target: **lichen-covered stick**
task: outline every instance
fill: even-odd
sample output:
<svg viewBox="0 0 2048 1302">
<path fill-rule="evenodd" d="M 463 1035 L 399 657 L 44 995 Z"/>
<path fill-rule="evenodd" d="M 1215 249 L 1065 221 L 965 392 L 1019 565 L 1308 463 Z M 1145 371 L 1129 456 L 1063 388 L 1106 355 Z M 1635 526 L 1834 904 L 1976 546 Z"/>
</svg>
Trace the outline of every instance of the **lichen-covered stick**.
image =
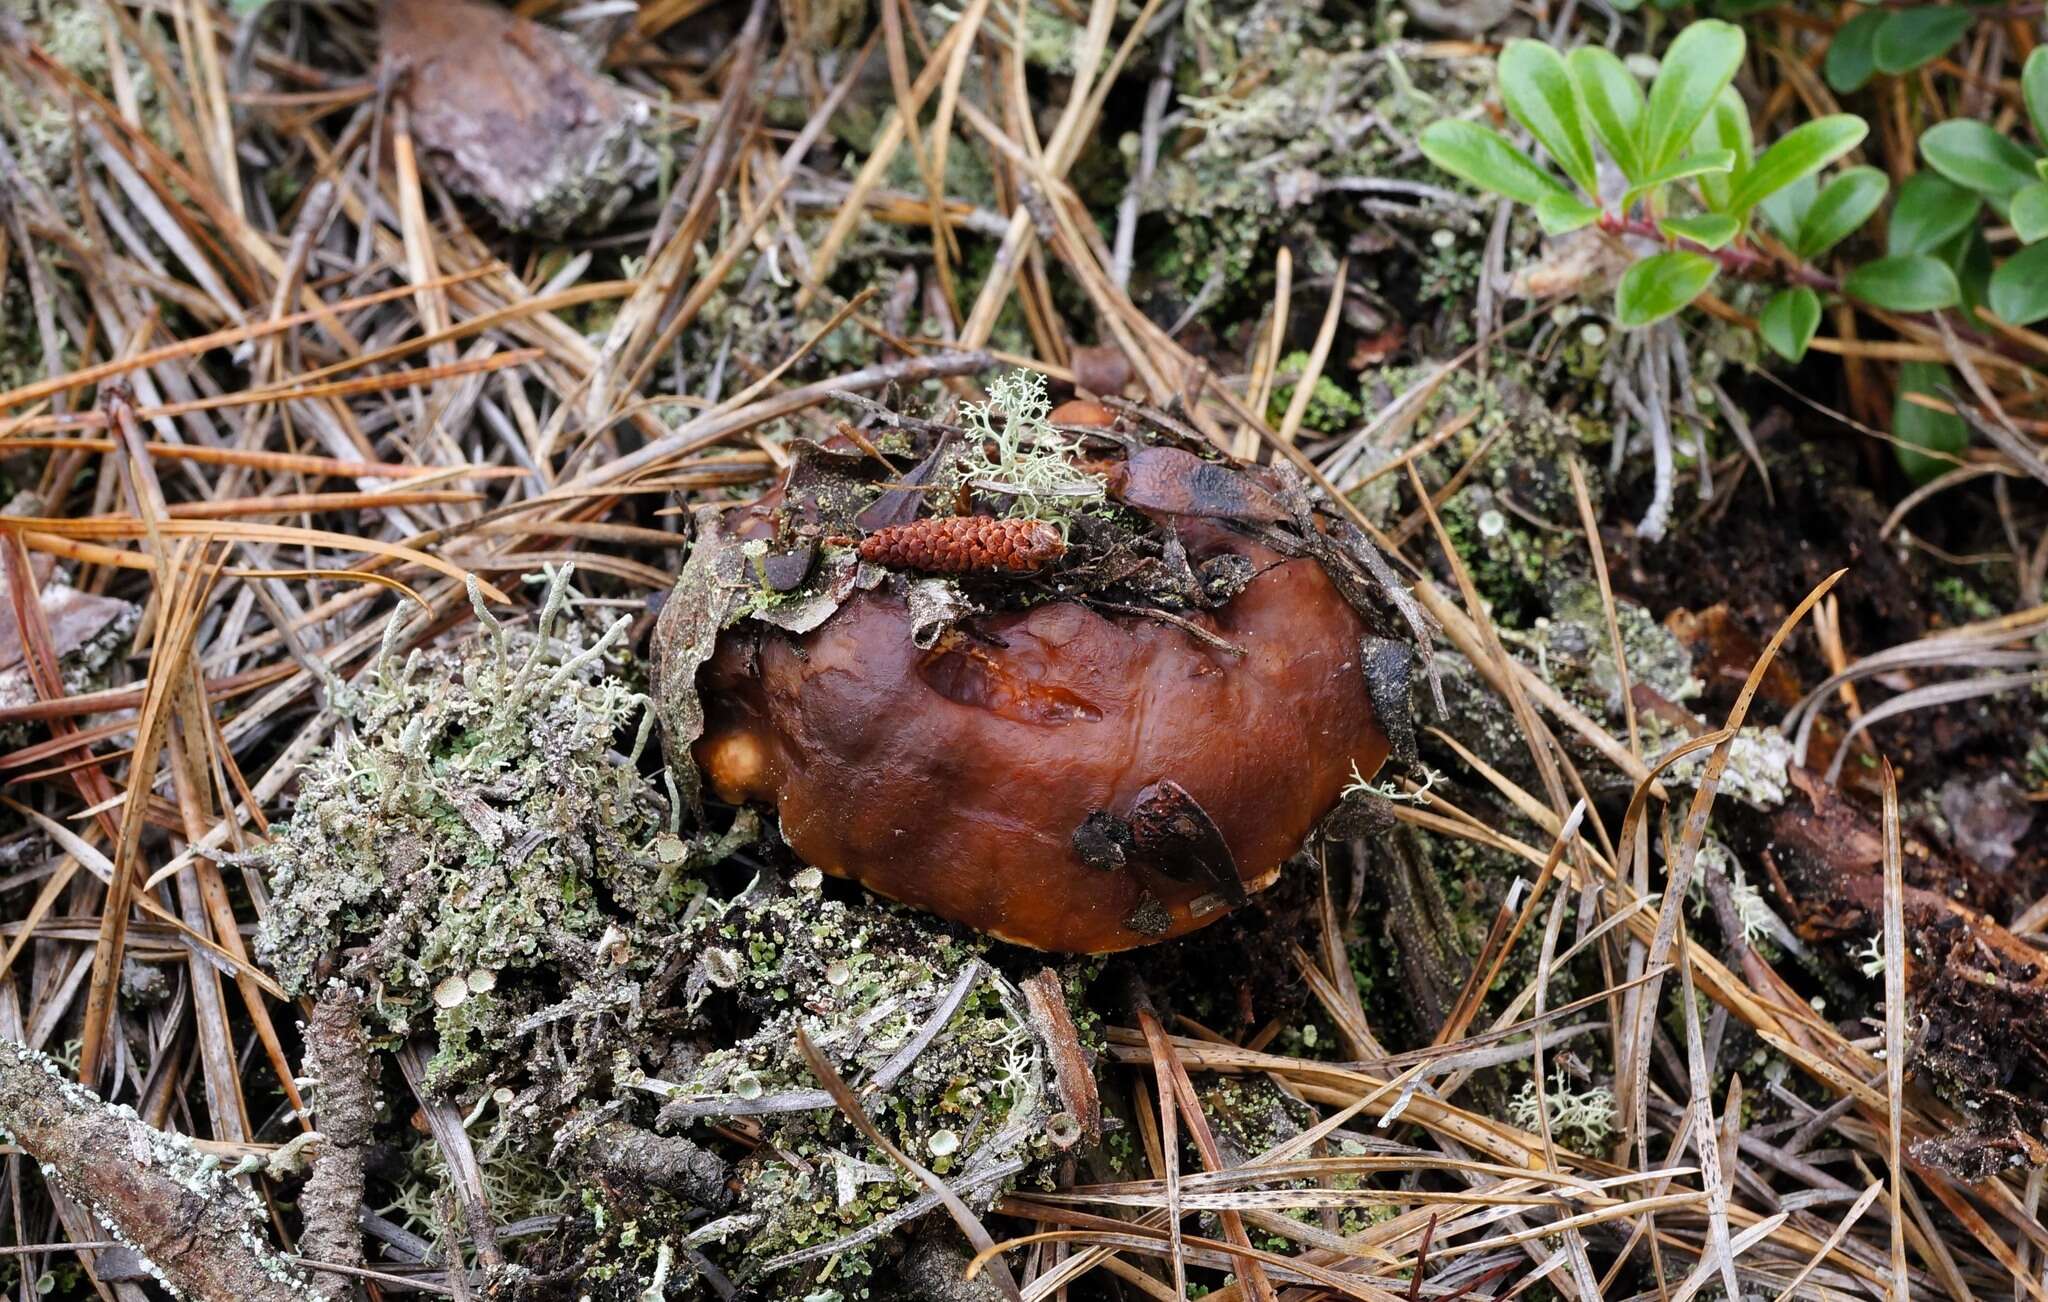
<svg viewBox="0 0 2048 1302">
<path fill-rule="evenodd" d="M 222 1169 L 218 1158 L 199 1153 L 187 1140 L 153 1129 L 127 1108 L 107 1105 L 87 1089 L 66 1078 L 57 1062 L 12 1040 L 0 1039 L 0 1130 L 33 1157 L 61 1190 L 88 1209 L 113 1237 L 136 1250 L 165 1285 L 187 1296 L 243 1302 L 301 1302 L 318 1297 L 304 1273 L 271 1248 L 257 1201 Z"/>
</svg>

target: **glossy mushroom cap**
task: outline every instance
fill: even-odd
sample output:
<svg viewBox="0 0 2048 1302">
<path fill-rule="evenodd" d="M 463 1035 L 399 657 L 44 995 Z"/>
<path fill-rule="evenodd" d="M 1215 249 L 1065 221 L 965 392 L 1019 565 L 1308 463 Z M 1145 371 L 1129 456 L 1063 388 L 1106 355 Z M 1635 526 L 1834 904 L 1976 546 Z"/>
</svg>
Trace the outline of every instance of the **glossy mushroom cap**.
<svg viewBox="0 0 2048 1302">
<path fill-rule="evenodd" d="M 698 677 L 708 725 L 693 751 L 713 792 L 725 801 L 774 803 L 787 844 L 810 865 L 1011 942 L 1056 951 L 1106 953 L 1182 934 L 1214 921 L 1247 892 L 1268 886 L 1357 773 L 1374 775 L 1389 750 L 1369 699 L 1360 657 L 1368 629 L 1313 559 L 1289 558 L 1212 522 L 1183 518 L 1178 531 L 1195 565 L 1226 551 L 1247 557 L 1257 575 L 1221 609 L 1184 616 L 1244 654 L 1210 645 L 1166 621 L 1059 600 L 974 620 L 925 651 L 913 645 L 906 601 L 885 589 L 855 594 L 823 625 L 799 637 L 768 628 L 728 631 Z"/>
</svg>

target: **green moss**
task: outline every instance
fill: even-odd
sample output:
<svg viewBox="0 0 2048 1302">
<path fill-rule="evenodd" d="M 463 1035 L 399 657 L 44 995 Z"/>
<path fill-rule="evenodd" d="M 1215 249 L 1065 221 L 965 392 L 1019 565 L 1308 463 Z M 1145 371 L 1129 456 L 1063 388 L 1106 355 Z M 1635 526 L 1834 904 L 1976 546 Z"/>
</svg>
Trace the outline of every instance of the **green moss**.
<svg viewBox="0 0 2048 1302">
<path fill-rule="evenodd" d="M 1296 277 L 1330 274 L 1345 251 L 1342 232 L 1368 224 L 1347 185 L 1361 177 L 1442 182 L 1406 143 L 1430 121 L 1484 97 L 1487 82 L 1451 59 L 1407 64 L 1371 7 L 1310 6 L 1275 0 L 1193 0 L 1183 9 L 1177 82 L 1188 145 L 1165 149 L 1151 186 L 1141 196 L 1145 212 L 1163 217 L 1146 270 L 1163 297 L 1183 305 L 1202 302 L 1217 323 L 1245 319 L 1270 297 L 1273 257 L 1283 242 L 1293 250 Z M 1441 220 L 1473 229 L 1470 218 L 1444 213 Z"/>
<path fill-rule="evenodd" d="M 1341 386 L 1328 373 L 1320 374 L 1312 389 L 1302 422 L 1304 429 L 1333 435 L 1348 428 L 1363 414 L 1364 408 L 1357 398 Z M 1299 351 L 1280 360 L 1276 374 L 1288 380 L 1275 386 L 1268 413 L 1269 423 L 1277 428 L 1294 399 L 1300 377 L 1308 366 L 1309 354 Z"/>
<path fill-rule="evenodd" d="M 1965 623 L 1993 618 L 2000 613 L 2000 608 L 1977 588 L 1960 576 L 1945 575 L 1935 578 L 1932 587 L 1933 595 L 1952 622 Z"/>
</svg>

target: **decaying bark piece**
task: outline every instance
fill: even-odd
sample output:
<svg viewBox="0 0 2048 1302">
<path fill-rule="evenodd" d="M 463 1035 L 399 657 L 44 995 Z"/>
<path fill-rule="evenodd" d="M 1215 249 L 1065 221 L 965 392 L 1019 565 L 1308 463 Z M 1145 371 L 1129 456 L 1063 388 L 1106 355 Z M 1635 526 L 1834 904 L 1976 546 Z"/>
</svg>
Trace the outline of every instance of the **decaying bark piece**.
<svg viewBox="0 0 2048 1302">
<path fill-rule="evenodd" d="M 306 1030 L 307 1064 L 316 1081 L 315 1114 L 324 1140 L 299 1202 L 305 1225 L 299 1248 L 308 1259 L 343 1266 L 361 1266 L 364 1262 L 360 1222 L 364 1188 L 364 1150 L 371 1140 L 375 1117 L 374 1065 L 362 1020 L 362 996 L 353 990 L 337 985 L 321 994 Z M 352 1284 L 344 1273 L 323 1274 L 318 1282 L 321 1293 L 337 1301 L 355 1296 Z"/>
<path fill-rule="evenodd" d="M 31 567 L 38 589 L 37 595 L 60 668 L 70 690 L 85 690 L 91 678 L 121 654 L 140 616 L 140 609 L 130 602 L 80 590 L 52 579 L 54 567 L 46 556 L 31 557 Z M 27 667 L 22 635 L 7 578 L 0 574 L 0 708 L 30 705 L 39 698 Z M 5 725 L 0 741 L 9 744 L 25 739 L 25 732 L 16 737 L 21 725 Z"/>
<path fill-rule="evenodd" d="M 88 1090 L 65 1077 L 56 1061 L 13 1041 L 0 1039 L 0 1129 L 38 1161 L 58 1190 L 88 1208 L 100 1223 L 149 1262 L 165 1284 L 195 1298 L 282 1302 L 319 1297 L 303 1273 L 270 1248 L 255 1199 L 185 1140 L 144 1125 L 128 1108 L 108 1106 Z"/>
<path fill-rule="evenodd" d="M 1092 1146 L 1101 1140 L 1101 1110 L 1090 1058 L 1081 1045 L 1057 974 L 1049 967 L 1019 982 L 1035 1032 L 1047 1047 L 1054 1072 L 1056 1087 L 1065 1110 L 1075 1119 L 1074 1131 L 1064 1147 L 1077 1140 Z"/>
<path fill-rule="evenodd" d="M 1909 1068 L 1946 1102 L 1970 1120 L 1939 1139 L 1915 1145 L 1913 1156 L 1967 1181 L 1988 1178 L 2011 1166 L 2048 1165 L 2048 963 L 2048 957 L 1965 900 L 1986 890 L 1981 870 L 1907 837 L 1904 848 L 1907 885 L 1901 903 L 1907 946 L 1908 1009 L 1914 1044 Z M 1799 931 L 1814 940 L 1880 931 L 1884 905 L 1881 827 L 1809 774 L 1794 770 L 1794 781 L 1807 803 L 1789 802 L 1770 822 L 1769 860 L 1800 904 Z"/>
<path fill-rule="evenodd" d="M 575 1161 L 584 1169 L 607 1180 L 624 1182 L 643 1192 L 660 1189 L 718 1213 L 730 1208 L 736 1199 L 728 1183 L 733 1173 L 727 1163 L 688 1139 L 656 1133 L 621 1121 L 606 1121 L 597 1126 L 573 1148 Z"/>
<path fill-rule="evenodd" d="M 403 73 L 400 90 L 414 136 L 450 188 L 476 199 L 508 227 L 556 237 L 575 224 L 604 225 L 628 202 L 634 188 L 652 179 L 654 157 L 639 136 L 642 113 L 613 82 L 583 65 L 559 33 L 498 6 L 465 0 L 384 0 L 380 20 L 380 43 L 387 68 Z"/>
</svg>

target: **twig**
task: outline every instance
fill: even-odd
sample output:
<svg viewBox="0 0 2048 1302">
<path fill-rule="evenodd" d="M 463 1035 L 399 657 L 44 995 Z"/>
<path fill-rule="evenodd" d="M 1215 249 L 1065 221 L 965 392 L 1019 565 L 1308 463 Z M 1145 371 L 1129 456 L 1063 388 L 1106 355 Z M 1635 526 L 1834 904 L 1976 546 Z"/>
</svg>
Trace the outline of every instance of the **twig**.
<svg viewBox="0 0 2048 1302">
<path fill-rule="evenodd" d="M 83 1204 L 160 1271 L 167 1283 L 197 1297 L 246 1299 L 250 1302 L 298 1302 L 311 1286 L 305 1276 L 267 1245 L 258 1226 L 255 1201 L 186 1142 L 152 1129 L 128 1112 L 111 1109 L 87 1089 L 65 1080 L 56 1061 L 11 1040 L 0 1040 L 0 1128 L 43 1164 L 56 1186 Z"/>
<path fill-rule="evenodd" d="M 350 988 L 334 984 L 318 997 L 305 1032 L 307 1068 L 316 1082 L 315 1109 L 323 1140 L 299 1203 L 304 1222 L 299 1248 L 306 1258 L 337 1270 L 316 1281 L 316 1288 L 335 1302 L 351 1297 L 347 1271 L 363 1265 L 361 1218 L 364 1183 L 364 1152 L 371 1141 L 375 1118 L 374 1066 L 362 1019 L 362 997 Z"/>
</svg>

